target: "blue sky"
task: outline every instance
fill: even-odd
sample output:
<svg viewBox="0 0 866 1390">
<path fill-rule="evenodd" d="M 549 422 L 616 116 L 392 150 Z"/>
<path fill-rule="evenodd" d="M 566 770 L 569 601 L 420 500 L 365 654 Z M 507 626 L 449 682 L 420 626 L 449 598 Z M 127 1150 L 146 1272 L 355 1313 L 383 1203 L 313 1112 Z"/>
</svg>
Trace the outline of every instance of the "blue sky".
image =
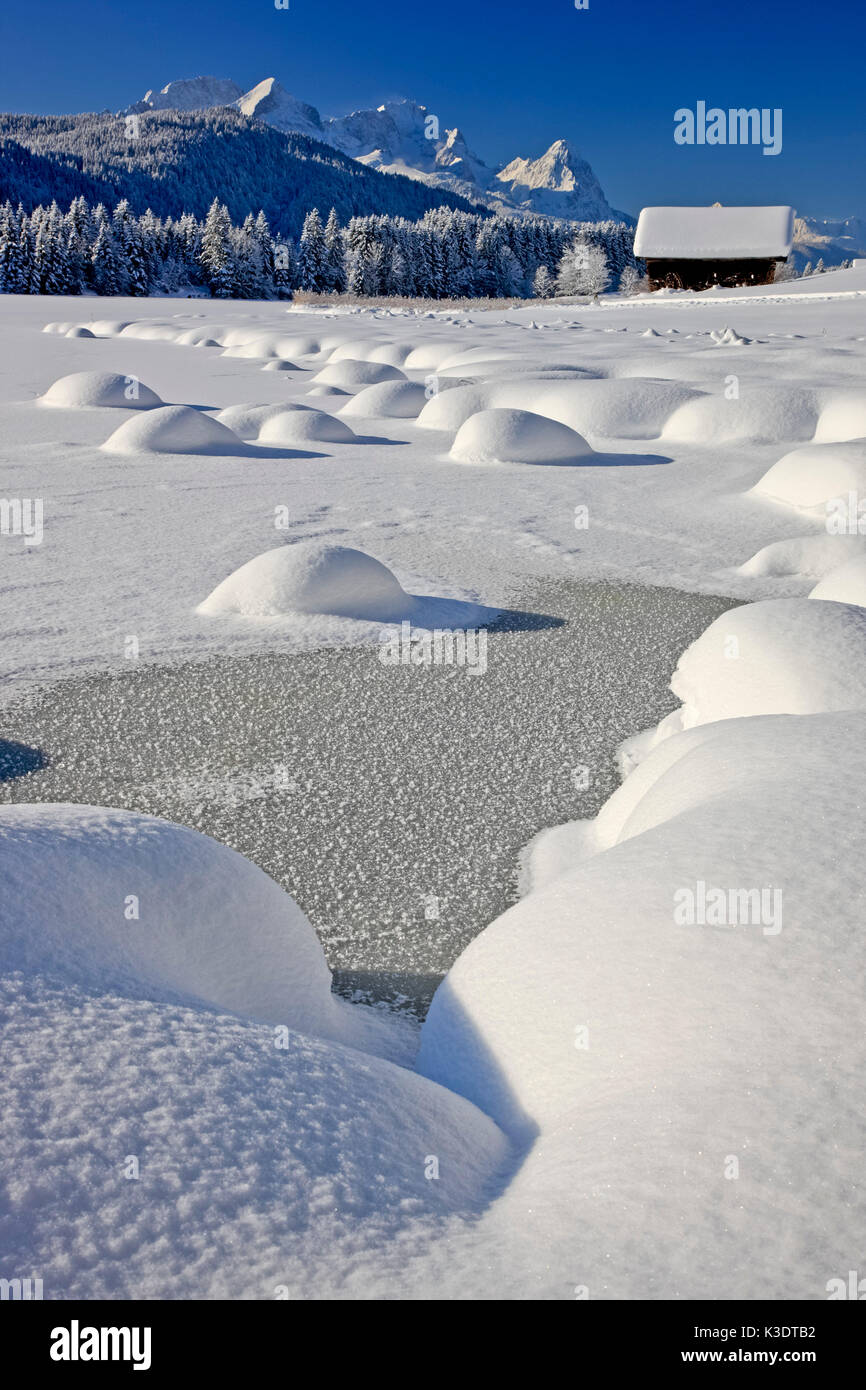
<svg viewBox="0 0 866 1390">
<path fill-rule="evenodd" d="M 36 5 L 7 5 L 0 24 L 0 110 L 54 113 L 118 108 L 175 78 L 207 74 L 232 77 L 246 88 L 269 75 L 327 114 L 339 114 L 397 96 L 412 96 L 438 114 L 444 126 L 459 125 L 477 153 L 490 164 L 540 152 L 559 136 L 567 137 L 593 165 L 611 204 L 636 213 L 644 203 L 789 202 L 808 215 L 866 217 L 866 97 L 863 68 L 866 45 L 866 12 L 862 0 L 817 5 L 803 1 L 729 0 L 712 5 L 701 0 L 589 0 L 589 9 L 576 11 L 573 0 L 292 0 L 288 10 L 276 10 L 272 0 L 212 0 L 194 5 L 173 0 L 122 5 L 104 0 L 46 0 Z M 702 100 L 710 106 L 783 109 L 783 148 L 779 156 L 763 156 L 760 147 L 679 147 L 673 142 L 674 111 Z"/>
</svg>

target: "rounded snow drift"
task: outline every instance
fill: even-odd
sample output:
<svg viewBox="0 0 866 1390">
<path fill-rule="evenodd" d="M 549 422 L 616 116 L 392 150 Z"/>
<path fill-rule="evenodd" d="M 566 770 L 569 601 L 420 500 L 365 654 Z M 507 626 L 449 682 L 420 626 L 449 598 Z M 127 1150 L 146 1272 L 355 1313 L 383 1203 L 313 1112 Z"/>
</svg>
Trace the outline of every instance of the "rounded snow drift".
<svg viewBox="0 0 866 1390">
<path fill-rule="evenodd" d="M 101 447 L 108 452 L 127 454 L 164 453 L 173 454 L 236 455 L 246 452 L 244 444 L 232 430 L 206 414 L 185 405 L 171 405 L 152 410 L 148 414 L 130 419 L 120 426 Z"/>
<path fill-rule="evenodd" d="M 851 535 L 838 535 L 826 534 L 792 538 L 774 542 L 764 547 L 738 568 L 737 573 L 747 577 L 783 577 L 794 576 L 818 580 L 836 570 L 846 562 L 866 552 L 866 537 Z"/>
<path fill-rule="evenodd" d="M 346 397 L 351 394 L 343 389 L 338 387 L 325 384 L 320 384 L 310 387 L 306 394 L 309 396 L 323 396 Z"/>
<path fill-rule="evenodd" d="M 117 320 L 96 320 L 90 322 L 89 326 L 90 330 L 94 336 L 104 338 L 118 336 L 125 328 L 129 326 L 129 321 Z"/>
<path fill-rule="evenodd" d="M 564 465 L 573 464 L 592 455 L 593 451 L 583 436 L 569 427 L 551 419 L 525 410 L 509 408 L 493 408 L 471 415 L 458 430 L 451 449 L 451 457 L 457 461 L 472 464 L 501 464 Z"/>
<path fill-rule="evenodd" d="M 100 407 L 147 410 L 163 405 L 160 397 L 135 377 L 112 373 L 92 371 L 72 374 L 57 380 L 39 400 L 41 404 L 54 407 L 73 408 L 85 408 Z"/>
<path fill-rule="evenodd" d="M 241 403 L 227 407 L 217 413 L 215 419 L 245 440 L 256 439 L 265 422 L 272 417 L 294 410 L 310 410 L 314 408 L 295 402 L 286 402 L 258 405 Z"/>
<path fill-rule="evenodd" d="M 195 327 L 179 333 L 175 341 L 178 345 L 195 347 L 202 346 L 218 347 L 222 345 L 217 339 L 217 335 L 223 333 L 224 329 L 217 325 L 212 325 L 208 327 Z"/>
<path fill-rule="evenodd" d="M 405 374 L 397 368 L 384 363 L 378 363 L 348 358 L 327 364 L 314 378 L 316 382 L 350 388 L 372 385 L 391 380 L 406 380 Z"/>
<path fill-rule="evenodd" d="M 768 470 L 754 487 L 754 492 L 802 509 L 821 507 L 835 500 L 847 502 L 849 492 L 863 493 L 866 489 L 866 438 L 840 442 L 807 444 L 786 454 Z"/>
<path fill-rule="evenodd" d="M 65 331 L 64 337 L 74 339 L 80 338 L 85 339 L 93 339 L 96 335 L 89 329 L 82 325 L 76 325 Z"/>
<path fill-rule="evenodd" d="M 274 548 L 247 562 L 216 587 L 196 611 L 205 615 L 238 614 L 259 619 L 296 614 L 323 614 L 369 621 L 395 622 L 411 616 L 416 600 L 405 592 L 390 569 L 370 555 L 355 549 L 315 540 Z"/>
<path fill-rule="evenodd" d="M 755 385 L 738 398 L 729 400 L 718 394 L 705 394 L 690 400 L 672 413 L 666 423 L 662 437 L 682 443 L 703 444 L 710 440 L 714 445 L 747 441 L 758 443 L 778 443 L 810 440 L 814 436 L 819 414 L 819 392 L 812 388 L 769 385 Z"/>
<path fill-rule="evenodd" d="M 821 599 L 866 607 L 866 553 L 838 567 L 821 580 L 809 594 L 809 599 Z"/>
<path fill-rule="evenodd" d="M 424 407 L 428 398 L 423 384 L 407 381 L 385 381 L 364 388 L 348 401 L 341 413 L 345 415 L 375 418 L 416 418 Z"/>
<path fill-rule="evenodd" d="M 350 443 L 358 438 L 348 425 L 326 412 L 308 408 L 301 409 L 283 410 L 278 414 L 269 416 L 262 426 L 258 436 L 259 442 L 278 445 L 318 441 Z"/>
<path fill-rule="evenodd" d="M 275 358 L 267 360 L 260 370 L 268 372 L 275 372 L 294 371 L 298 370 L 296 364 L 285 359 Z"/>
<path fill-rule="evenodd" d="M 49 803 L 0 806 L 0 872 L 5 886 L 0 905 L 0 937 L 4 956 L 14 969 L 141 998 L 193 997 L 221 1009 L 325 1035 L 340 1025 L 330 992 L 330 973 L 315 932 L 295 901 L 262 871 L 238 853 L 193 830 L 150 816 L 117 809 Z"/>
<path fill-rule="evenodd" d="M 679 723 L 685 729 L 719 720 L 771 714 L 810 714 L 846 710 L 866 710 L 866 610 L 856 605 L 800 598 L 766 600 L 730 610 L 714 621 L 681 657 L 671 681 L 671 689 L 683 703 Z"/>
</svg>

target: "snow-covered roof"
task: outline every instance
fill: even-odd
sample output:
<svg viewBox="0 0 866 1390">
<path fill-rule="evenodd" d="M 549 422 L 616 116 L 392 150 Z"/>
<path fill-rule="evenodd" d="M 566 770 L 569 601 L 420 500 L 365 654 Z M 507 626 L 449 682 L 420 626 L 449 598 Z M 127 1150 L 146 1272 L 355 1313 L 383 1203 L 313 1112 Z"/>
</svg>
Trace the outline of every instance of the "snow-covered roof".
<svg viewBox="0 0 866 1390">
<path fill-rule="evenodd" d="M 792 246 L 794 210 L 787 206 L 741 207 L 650 207 L 642 209 L 636 231 L 634 249 L 636 255 L 643 258 L 708 259 L 726 259 L 787 257 Z"/>
</svg>

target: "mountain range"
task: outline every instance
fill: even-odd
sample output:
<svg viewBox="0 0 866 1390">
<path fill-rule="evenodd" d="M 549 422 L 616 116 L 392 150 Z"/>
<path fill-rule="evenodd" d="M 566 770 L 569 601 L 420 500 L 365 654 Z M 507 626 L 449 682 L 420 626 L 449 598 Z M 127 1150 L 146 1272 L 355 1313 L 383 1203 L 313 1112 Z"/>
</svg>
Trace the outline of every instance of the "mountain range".
<svg viewBox="0 0 866 1390">
<path fill-rule="evenodd" d="M 866 221 L 856 217 L 844 219 L 821 219 L 806 217 L 796 217 L 794 224 L 794 236 L 793 257 L 798 270 L 802 271 L 806 263 L 811 262 L 814 267 L 821 258 L 827 266 L 837 265 L 843 260 L 866 256 Z"/>
<path fill-rule="evenodd" d="M 142 115 L 135 126 L 109 112 L 66 116 L 0 115 L 0 201 L 21 202 L 26 212 L 55 200 L 65 209 L 75 197 L 112 207 L 123 198 L 140 215 L 150 208 L 158 217 L 177 217 L 186 212 L 202 218 L 215 197 L 225 204 L 234 223 L 242 223 L 247 214 L 263 210 L 276 237 L 298 238 L 306 214 L 315 206 L 327 213 L 332 206 L 343 226 L 354 216 L 385 215 L 416 221 L 430 211 L 445 207 L 489 217 L 493 214 L 445 188 L 431 187 L 412 178 L 386 175 L 311 137 L 279 131 L 228 106 L 205 109 L 157 109 Z"/>
<path fill-rule="evenodd" d="M 630 215 L 611 208 L 590 165 L 562 138 L 537 158 L 516 157 L 499 169 L 490 168 L 470 147 L 459 128 L 443 128 L 436 113 L 412 100 L 397 100 L 339 117 L 325 117 L 313 106 L 291 95 L 274 77 L 267 78 L 247 92 L 230 79 L 199 77 L 171 82 L 118 113 L 123 116 L 168 110 L 190 111 L 232 106 L 248 117 L 261 121 L 282 132 L 303 135 L 328 145 L 364 165 L 382 172 L 401 174 L 495 210 L 545 215 L 579 221 L 635 221 Z"/>
</svg>

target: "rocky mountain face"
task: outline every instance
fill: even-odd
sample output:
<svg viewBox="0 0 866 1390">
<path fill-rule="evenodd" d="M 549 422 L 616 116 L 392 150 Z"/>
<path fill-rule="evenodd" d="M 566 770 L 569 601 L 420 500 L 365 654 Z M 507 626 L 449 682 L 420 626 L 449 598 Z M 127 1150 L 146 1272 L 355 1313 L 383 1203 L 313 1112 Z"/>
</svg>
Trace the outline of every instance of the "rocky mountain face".
<svg viewBox="0 0 866 1390">
<path fill-rule="evenodd" d="M 807 217 L 796 217 L 794 224 L 793 254 L 795 263 L 800 271 L 809 260 L 814 267 L 821 258 L 826 266 L 837 265 L 844 260 L 866 256 L 866 222 L 859 218 L 853 217 L 845 219 L 819 219 Z"/>
<path fill-rule="evenodd" d="M 151 92 L 121 114 L 168 109 L 190 110 L 225 105 L 235 106 L 242 113 L 288 133 L 299 133 L 319 140 L 371 168 L 405 175 L 506 212 L 532 213 L 583 221 L 634 219 L 611 208 L 590 165 L 563 140 L 557 140 L 538 158 L 517 157 L 498 170 L 488 166 L 470 147 L 459 128 L 441 128 L 437 114 L 410 100 L 389 101 L 378 107 L 338 117 L 322 117 L 317 109 L 290 94 L 275 78 L 268 78 L 245 93 L 232 81 L 208 76 L 171 82 L 159 92 Z"/>
</svg>

